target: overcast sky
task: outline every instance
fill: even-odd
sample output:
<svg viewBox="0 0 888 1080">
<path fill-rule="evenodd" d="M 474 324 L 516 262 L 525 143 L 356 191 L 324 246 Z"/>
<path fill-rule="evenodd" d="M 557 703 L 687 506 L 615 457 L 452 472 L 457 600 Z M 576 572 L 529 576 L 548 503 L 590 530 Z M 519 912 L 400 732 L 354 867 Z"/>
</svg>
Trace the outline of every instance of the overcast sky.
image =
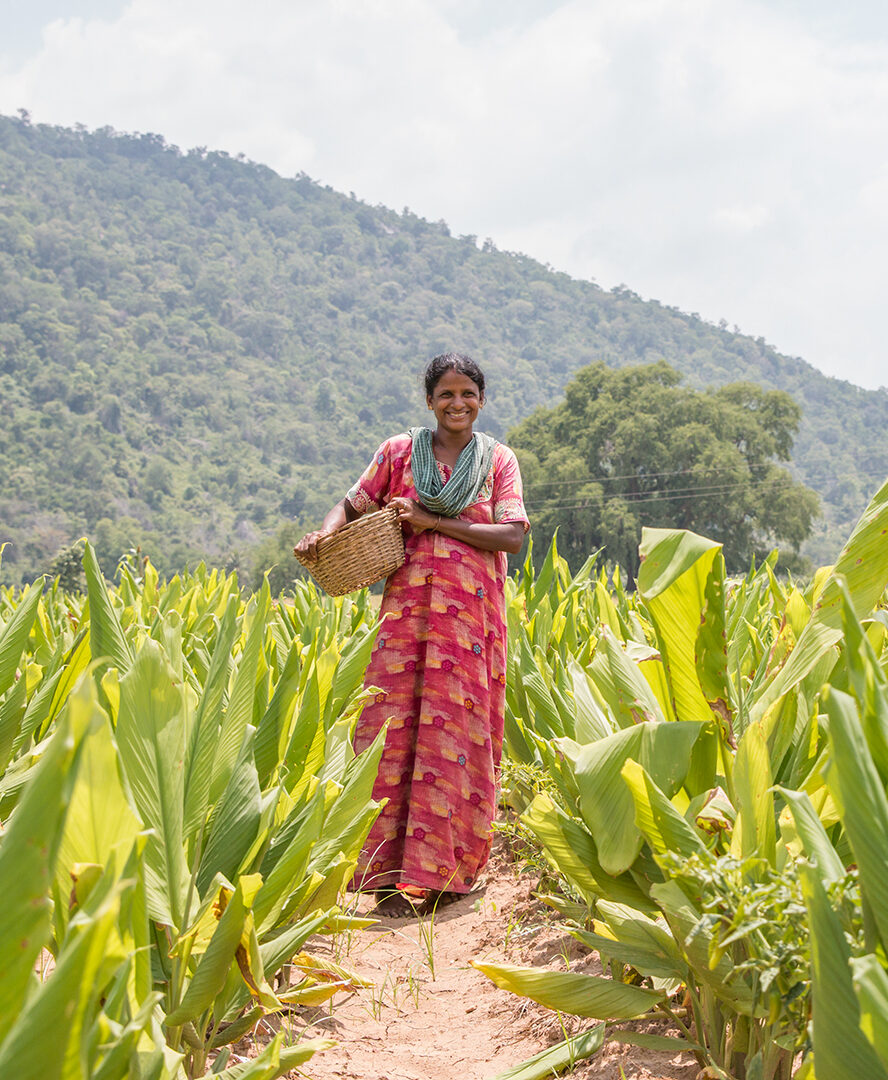
<svg viewBox="0 0 888 1080">
<path fill-rule="evenodd" d="M 882 321 L 888 307 L 888 3 L 878 0 L 791 0 L 257 0 L 31 0 L 5 12 L 0 49 L 0 113 L 27 108 L 35 121 L 160 133 L 174 144 L 240 152 L 289 176 L 299 171 L 367 201 L 446 220 L 455 234 L 472 233 L 608 288 L 621 282 L 640 294 L 738 327 L 826 371 L 868 387 L 888 385 L 888 358 Z"/>
</svg>

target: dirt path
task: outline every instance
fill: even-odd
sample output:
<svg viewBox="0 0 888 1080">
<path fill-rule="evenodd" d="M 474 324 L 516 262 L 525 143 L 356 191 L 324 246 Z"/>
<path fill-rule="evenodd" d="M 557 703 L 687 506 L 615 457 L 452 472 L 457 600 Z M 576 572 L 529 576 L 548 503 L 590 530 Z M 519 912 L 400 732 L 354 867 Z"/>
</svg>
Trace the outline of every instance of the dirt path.
<svg viewBox="0 0 888 1080">
<path fill-rule="evenodd" d="M 556 1014 L 497 988 L 469 964 L 471 959 L 533 964 L 599 973 L 598 960 L 588 955 L 555 924 L 545 922 L 545 910 L 530 896 L 534 882 L 516 877 L 511 866 L 495 856 L 485 887 L 419 923 L 416 919 L 383 920 L 378 926 L 332 943 L 329 956 L 375 984 L 314 1017 L 307 1036 L 328 1035 L 341 1045 L 313 1059 L 300 1076 L 321 1080 L 488 1080 L 564 1037 Z M 572 1077 L 587 1080 L 620 1080 L 620 1065 L 627 1080 L 694 1080 L 699 1067 L 688 1056 L 676 1057 L 613 1044 L 574 1070 Z M 575 1021 L 572 1030 L 588 1027 L 592 1021 Z M 369 911 L 369 900 L 361 898 L 358 911 Z"/>
</svg>

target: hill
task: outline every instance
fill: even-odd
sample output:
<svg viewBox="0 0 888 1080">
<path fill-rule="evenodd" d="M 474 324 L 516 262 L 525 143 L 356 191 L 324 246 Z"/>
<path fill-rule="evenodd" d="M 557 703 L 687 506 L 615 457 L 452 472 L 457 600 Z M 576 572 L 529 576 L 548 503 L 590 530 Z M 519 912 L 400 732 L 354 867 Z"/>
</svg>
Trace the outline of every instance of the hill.
<svg viewBox="0 0 888 1080">
<path fill-rule="evenodd" d="M 695 387 L 743 379 L 791 392 L 805 413 L 794 451 L 794 471 L 824 498 L 824 518 L 806 549 L 817 561 L 829 560 L 888 468 L 888 391 L 871 392 L 823 375 L 801 360 L 779 355 L 764 342 L 617 288 L 609 292 L 472 236 L 452 237 L 446 224 L 366 204 L 301 176 L 286 180 L 262 165 L 200 148 L 183 153 L 158 135 L 63 129 L 0 116 L 0 540 L 10 540 L 0 571 L 5 581 L 32 577 L 77 536 L 89 532 L 106 562 L 139 541 L 166 571 L 203 556 L 235 564 L 291 518 L 308 525 L 348 486 L 380 439 L 425 415 L 418 372 L 429 355 L 454 348 L 474 354 L 490 376 L 490 397 L 484 426 L 500 436 L 539 405 L 552 404 L 575 369 L 598 358 L 616 366 L 666 358 Z"/>
</svg>

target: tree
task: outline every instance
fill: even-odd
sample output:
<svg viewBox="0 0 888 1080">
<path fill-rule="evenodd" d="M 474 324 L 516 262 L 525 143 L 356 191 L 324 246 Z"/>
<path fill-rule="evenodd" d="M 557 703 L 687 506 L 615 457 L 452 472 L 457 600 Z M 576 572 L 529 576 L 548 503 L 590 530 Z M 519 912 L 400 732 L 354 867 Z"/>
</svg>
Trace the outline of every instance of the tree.
<svg viewBox="0 0 888 1080">
<path fill-rule="evenodd" d="M 799 544 L 809 535 L 819 508 L 818 496 L 777 463 L 789 461 L 802 410 L 787 393 L 741 382 L 699 392 L 680 385 L 682 376 L 664 361 L 614 370 L 597 361 L 582 369 L 566 387 L 565 400 L 553 408 L 540 408 L 510 432 L 508 440 L 520 459 L 538 547 L 545 549 L 556 527 L 559 531 L 559 548 L 575 569 L 599 546 L 634 576 L 638 568 L 637 548 L 642 526 L 685 528 L 721 541 L 729 570 L 743 571 L 753 556 L 762 557 L 780 542 L 789 546 L 796 565 Z"/>
<path fill-rule="evenodd" d="M 50 578 L 58 578 L 60 588 L 68 592 L 76 593 L 86 591 L 86 582 L 83 569 L 83 544 L 81 540 L 77 542 L 59 551 L 47 568 L 47 573 Z"/>
</svg>

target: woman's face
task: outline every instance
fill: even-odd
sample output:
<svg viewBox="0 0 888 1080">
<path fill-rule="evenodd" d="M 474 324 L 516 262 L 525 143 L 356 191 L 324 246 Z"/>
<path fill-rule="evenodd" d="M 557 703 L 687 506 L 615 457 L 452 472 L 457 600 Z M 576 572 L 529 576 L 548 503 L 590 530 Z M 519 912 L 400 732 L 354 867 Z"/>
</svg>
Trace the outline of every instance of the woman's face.
<svg viewBox="0 0 888 1080">
<path fill-rule="evenodd" d="M 483 397 L 476 383 L 469 377 L 450 368 L 441 376 L 427 400 L 429 407 L 433 410 L 439 428 L 454 434 L 464 433 L 471 430 L 483 402 Z"/>
</svg>

